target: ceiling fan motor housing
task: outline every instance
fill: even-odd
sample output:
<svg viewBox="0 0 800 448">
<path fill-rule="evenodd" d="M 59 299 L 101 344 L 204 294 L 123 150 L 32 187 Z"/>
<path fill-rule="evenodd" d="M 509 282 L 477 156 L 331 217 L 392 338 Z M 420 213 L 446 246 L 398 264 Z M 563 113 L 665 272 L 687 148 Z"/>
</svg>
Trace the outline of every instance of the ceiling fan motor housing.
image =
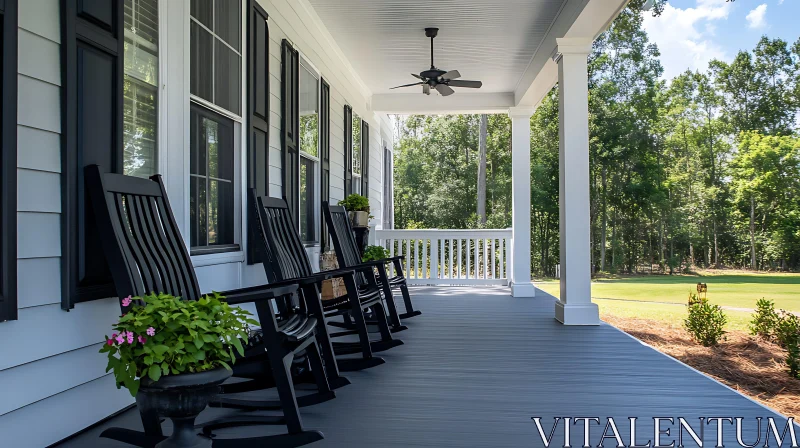
<svg viewBox="0 0 800 448">
<path fill-rule="evenodd" d="M 432 69 L 421 72 L 420 75 L 422 77 L 428 79 L 436 80 L 447 72 L 442 70 L 436 69 Z"/>
</svg>

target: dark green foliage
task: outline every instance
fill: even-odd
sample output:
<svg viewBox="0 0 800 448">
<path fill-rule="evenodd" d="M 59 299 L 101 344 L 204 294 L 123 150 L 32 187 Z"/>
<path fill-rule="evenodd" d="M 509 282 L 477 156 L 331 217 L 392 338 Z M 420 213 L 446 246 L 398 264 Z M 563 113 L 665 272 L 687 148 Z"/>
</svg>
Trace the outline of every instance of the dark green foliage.
<svg viewBox="0 0 800 448">
<path fill-rule="evenodd" d="M 113 327 L 115 332 L 110 339 L 107 335 L 106 342 L 99 352 L 108 354 L 107 372 L 113 370 L 118 387 L 125 386 L 134 397 L 139 389 L 139 379 L 146 376 L 155 382 L 163 375 L 173 375 L 202 372 L 222 367 L 230 369 L 235 360 L 235 351 L 241 356 L 245 355 L 243 344 L 247 344 L 250 325 L 258 326 L 258 322 L 250 318 L 250 313 L 237 307 L 230 307 L 219 294 L 214 293 L 195 301 L 185 301 L 166 294 L 153 294 L 143 297 L 140 302 L 133 298 L 135 304 Z"/>
<path fill-rule="evenodd" d="M 387 258 L 390 256 L 388 250 L 381 246 L 371 245 L 365 248 L 362 258 L 363 262 L 382 260 Z"/>
<path fill-rule="evenodd" d="M 779 320 L 779 317 L 775 309 L 773 301 L 762 298 L 756 304 L 757 308 L 749 325 L 749 329 L 752 335 L 759 336 L 767 340 L 771 339 L 775 333 L 776 326 Z"/>
<path fill-rule="evenodd" d="M 781 346 L 787 350 L 787 356 L 785 360 L 790 376 L 800 379 L 800 318 L 793 313 L 781 310 L 780 316 L 775 329 L 775 335 L 776 339 Z"/>
<path fill-rule="evenodd" d="M 707 347 L 717 345 L 726 333 L 724 329 L 727 319 L 722 309 L 719 305 L 712 305 L 706 298 L 700 298 L 694 294 L 690 294 L 688 306 L 688 315 L 684 322 L 684 327 L 693 337 L 697 342 Z"/>
</svg>

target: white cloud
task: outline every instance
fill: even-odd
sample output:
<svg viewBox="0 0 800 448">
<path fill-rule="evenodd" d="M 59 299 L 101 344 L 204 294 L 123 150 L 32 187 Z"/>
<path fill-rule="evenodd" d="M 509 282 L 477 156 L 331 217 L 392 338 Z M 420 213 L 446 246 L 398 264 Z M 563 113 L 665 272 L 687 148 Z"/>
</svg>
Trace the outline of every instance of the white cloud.
<svg viewBox="0 0 800 448">
<path fill-rule="evenodd" d="M 746 19 L 748 23 L 748 27 L 752 29 L 759 29 L 765 27 L 766 23 L 765 19 L 765 15 L 767 8 L 767 4 L 761 4 L 747 14 Z"/>
<path fill-rule="evenodd" d="M 778 0 L 778 5 L 782 5 L 784 2 L 784 0 Z"/>
<path fill-rule="evenodd" d="M 723 48 L 714 41 L 713 36 L 716 30 L 715 22 L 727 20 L 732 4 L 724 0 L 697 0 L 696 7 L 684 9 L 677 8 L 667 3 L 660 17 L 653 17 L 651 13 L 644 12 L 644 27 L 648 34 L 651 41 L 657 44 L 661 54 L 661 61 L 664 68 L 664 78 L 670 79 L 688 69 L 694 70 L 698 69 L 705 70 L 710 60 L 715 59 L 726 59 L 726 54 Z"/>
</svg>

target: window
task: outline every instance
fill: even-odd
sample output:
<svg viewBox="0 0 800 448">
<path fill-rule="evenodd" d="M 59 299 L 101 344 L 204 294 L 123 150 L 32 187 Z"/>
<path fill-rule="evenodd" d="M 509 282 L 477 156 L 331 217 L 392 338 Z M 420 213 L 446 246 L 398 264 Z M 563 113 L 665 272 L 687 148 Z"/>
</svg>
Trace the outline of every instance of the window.
<svg viewBox="0 0 800 448">
<path fill-rule="evenodd" d="M 191 245 L 193 254 L 215 247 L 236 249 L 234 235 L 234 125 L 232 121 L 193 103 L 191 110 L 191 139 L 190 184 Z"/>
<path fill-rule="evenodd" d="M 16 197 L 17 113 L 17 0 L 6 0 L 0 3 L 0 59 L 2 78 L 0 85 L 0 108 L 2 108 L 2 122 L 0 126 L 0 322 L 17 319 L 16 281 L 17 246 L 16 221 Z"/>
<path fill-rule="evenodd" d="M 318 171 L 319 153 L 319 79 L 308 68 L 301 64 L 299 89 L 300 139 L 300 188 L 299 197 L 300 231 L 301 239 L 307 243 L 316 242 L 318 215 L 315 200 L 316 193 L 315 180 Z"/>
<path fill-rule="evenodd" d="M 156 173 L 158 107 L 157 109 L 158 87 L 158 0 L 124 0 L 124 70 L 123 93 L 123 174 L 144 177 L 148 177 Z"/>
<path fill-rule="evenodd" d="M 362 122 L 360 118 L 357 114 L 353 113 L 352 118 L 352 148 L 351 152 L 352 168 L 352 192 L 362 194 L 362 184 L 361 180 L 362 170 L 362 134 L 361 136 L 362 127 L 361 126 Z"/>
<path fill-rule="evenodd" d="M 241 0 L 192 0 L 190 9 L 191 21 L 190 37 L 191 41 L 191 72 L 190 93 L 196 97 L 222 108 L 238 116 L 241 116 L 241 84 L 242 80 L 241 71 L 242 62 L 241 49 Z"/>
<path fill-rule="evenodd" d="M 384 193 L 383 198 L 383 229 L 393 229 L 393 166 L 392 153 L 385 141 L 384 142 L 384 161 L 383 166 L 384 170 L 383 177 L 383 189 Z"/>
<path fill-rule="evenodd" d="M 369 170 L 370 166 L 369 162 L 370 156 L 370 130 L 369 125 L 363 121 L 361 123 L 361 145 L 360 158 L 361 162 L 360 169 L 361 169 L 360 176 L 361 182 L 360 189 L 363 196 L 369 198 L 369 177 L 370 175 Z"/>
<path fill-rule="evenodd" d="M 190 44 L 191 48 L 190 79 L 191 106 L 190 135 L 190 242 L 192 255 L 237 250 L 237 200 L 239 196 L 236 169 L 238 145 L 237 132 L 241 132 L 242 98 L 242 17 L 241 0 L 192 0 L 190 10 Z"/>
</svg>

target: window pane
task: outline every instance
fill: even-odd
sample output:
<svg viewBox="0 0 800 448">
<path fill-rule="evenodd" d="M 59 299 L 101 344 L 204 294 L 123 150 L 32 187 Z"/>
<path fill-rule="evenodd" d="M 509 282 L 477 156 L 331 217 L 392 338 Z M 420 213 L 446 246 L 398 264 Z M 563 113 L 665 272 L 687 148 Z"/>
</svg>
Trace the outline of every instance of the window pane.
<svg viewBox="0 0 800 448">
<path fill-rule="evenodd" d="M 361 174 L 361 119 L 357 114 L 353 113 L 352 124 L 352 144 L 353 148 L 352 153 L 353 175 L 356 176 Z"/>
<path fill-rule="evenodd" d="M 241 25 L 242 17 L 240 0 L 216 0 L 215 11 L 215 24 L 213 28 L 214 33 L 230 45 L 237 51 L 241 52 Z"/>
<path fill-rule="evenodd" d="M 191 26 L 191 51 L 190 60 L 191 80 L 190 93 L 208 101 L 213 101 L 212 72 L 213 74 L 212 65 L 213 39 L 212 35 L 192 21 Z"/>
<path fill-rule="evenodd" d="M 234 244 L 234 209 L 233 170 L 234 148 L 233 121 L 193 104 L 191 110 L 192 117 L 191 142 L 191 163 L 192 167 L 190 212 L 191 222 L 191 245 L 195 248 L 207 246 Z"/>
<path fill-rule="evenodd" d="M 213 0 L 192 0 L 191 5 L 190 14 L 209 29 L 213 29 L 213 25 L 212 21 L 213 15 Z"/>
<path fill-rule="evenodd" d="M 220 40 L 215 39 L 214 89 L 214 103 L 219 106 L 236 114 L 241 116 L 241 98 L 242 94 L 241 83 L 241 57 L 233 51 Z"/>
<path fill-rule="evenodd" d="M 300 89 L 299 93 L 300 107 L 300 135 L 301 151 L 316 157 L 319 155 L 319 131 L 318 127 L 319 119 L 319 95 L 318 91 L 319 81 L 311 72 L 304 67 L 301 67 L 300 76 Z"/>
<path fill-rule="evenodd" d="M 315 192 L 314 174 L 315 162 L 304 157 L 300 157 L 300 232 L 302 241 L 307 242 L 311 242 L 316 240 L 315 214 L 314 211 L 314 190 Z"/>
<path fill-rule="evenodd" d="M 123 140 L 123 158 L 124 174 L 145 177 L 156 174 L 157 134 L 158 60 L 158 0 L 124 0 L 124 57 Z"/>
</svg>

